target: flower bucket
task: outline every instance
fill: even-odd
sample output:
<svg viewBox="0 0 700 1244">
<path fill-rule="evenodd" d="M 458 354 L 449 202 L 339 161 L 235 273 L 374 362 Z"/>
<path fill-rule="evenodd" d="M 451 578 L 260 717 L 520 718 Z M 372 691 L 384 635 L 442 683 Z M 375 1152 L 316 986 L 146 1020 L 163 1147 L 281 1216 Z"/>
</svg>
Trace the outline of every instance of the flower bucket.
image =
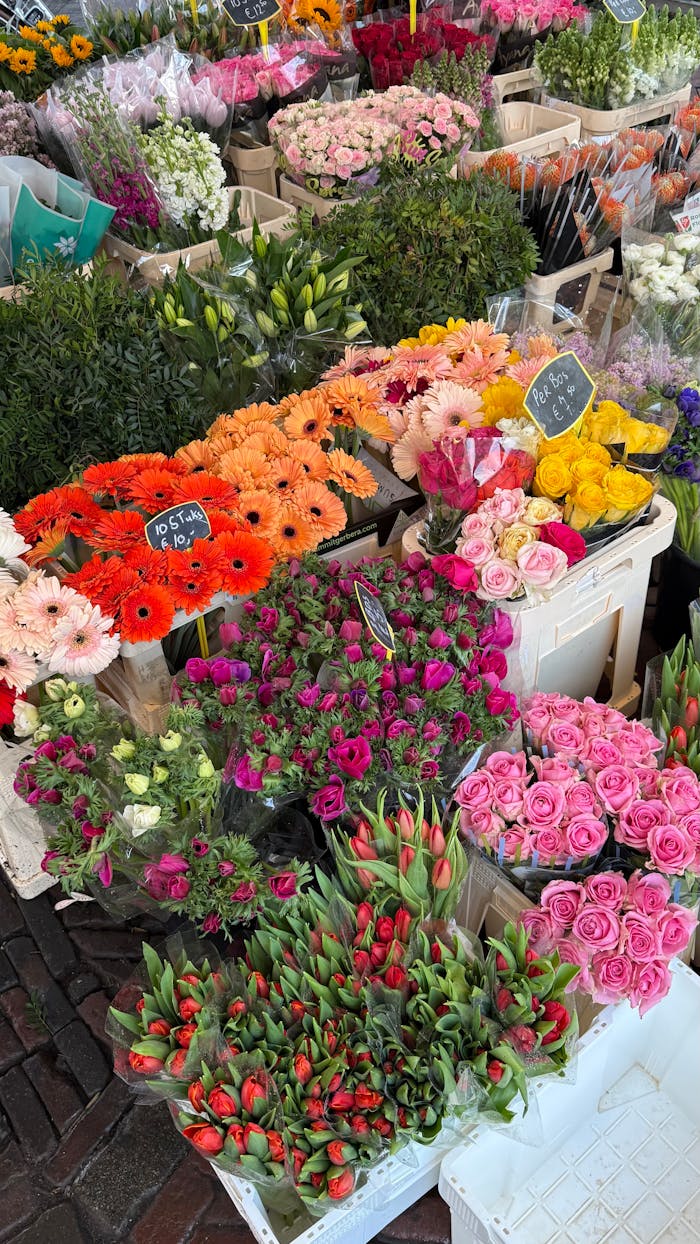
<svg viewBox="0 0 700 1244">
<path fill-rule="evenodd" d="M 574 103 L 543 95 L 542 102 L 548 107 L 560 107 L 579 117 L 581 124 L 581 140 L 584 142 L 590 139 L 612 136 L 624 129 L 636 127 L 651 122 L 659 123 L 672 117 L 677 107 L 688 102 L 690 98 L 692 88 L 690 84 L 670 93 L 648 100 L 635 103 L 613 110 L 604 110 L 589 108 Z"/>
</svg>

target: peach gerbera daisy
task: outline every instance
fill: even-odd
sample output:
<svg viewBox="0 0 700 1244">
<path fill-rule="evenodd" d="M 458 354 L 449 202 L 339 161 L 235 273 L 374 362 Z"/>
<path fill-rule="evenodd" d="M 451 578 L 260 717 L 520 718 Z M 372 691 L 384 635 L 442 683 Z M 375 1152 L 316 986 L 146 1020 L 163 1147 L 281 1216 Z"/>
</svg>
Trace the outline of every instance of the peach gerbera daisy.
<svg viewBox="0 0 700 1244">
<path fill-rule="evenodd" d="M 559 352 L 557 347 L 552 337 L 544 333 L 537 333 L 530 337 L 527 344 L 528 356 L 532 358 L 536 357 L 541 358 L 542 362 L 549 358 L 554 358 Z"/>
<path fill-rule="evenodd" d="M 274 533 L 269 538 L 279 561 L 285 561 L 311 550 L 320 542 L 320 536 L 314 529 L 306 518 L 292 504 L 282 504 L 277 520 Z"/>
<path fill-rule="evenodd" d="M 452 373 L 452 363 L 443 346 L 424 346 L 417 348 L 397 347 L 385 371 L 385 378 L 391 386 L 391 381 L 398 381 L 404 386 L 408 396 L 425 391 L 428 385 L 438 380 L 450 377 Z"/>
<path fill-rule="evenodd" d="M 297 487 L 305 482 L 306 476 L 302 464 L 290 456 L 282 456 L 270 463 L 270 472 L 265 482 L 270 491 L 282 496 L 288 495 Z"/>
<path fill-rule="evenodd" d="M 271 465 L 264 453 L 241 446 L 223 454 L 219 462 L 218 475 L 240 490 L 259 486 L 267 480 L 271 472 Z"/>
<path fill-rule="evenodd" d="M 422 419 L 424 428 L 435 442 L 444 436 L 466 436 L 469 427 L 478 427 L 482 422 L 482 403 L 481 396 L 475 389 L 460 385 L 452 381 L 442 381 L 432 386 L 422 397 L 423 410 Z"/>
<path fill-rule="evenodd" d="M 246 529 L 260 536 L 269 538 L 274 534 L 279 516 L 282 502 L 277 493 L 270 492 L 264 489 L 254 489 L 241 492 L 237 501 L 236 512 Z"/>
<path fill-rule="evenodd" d="M 322 380 L 327 381 L 334 381 L 348 375 L 361 375 L 371 383 L 371 377 L 372 373 L 365 370 L 368 364 L 378 364 L 382 366 L 389 361 L 390 352 L 383 347 L 366 347 L 350 345 L 345 348 L 343 358 L 336 364 L 323 373 Z"/>
<path fill-rule="evenodd" d="M 523 359 L 516 363 L 508 366 L 506 370 L 506 376 L 515 381 L 526 391 L 532 380 L 541 368 L 545 365 L 547 356 L 541 356 L 527 359 Z"/>
<path fill-rule="evenodd" d="M 328 460 L 329 480 L 335 483 L 344 491 L 359 498 L 364 499 L 374 495 L 377 490 L 377 481 L 367 466 L 341 449 L 335 449 L 328 454 Z"/>
<path fill-rule="evenodd" d="M 468 323 L 448 335 L 443 342 L 443 348 L 449 356 L 461 356 L 477 348 L 485 355 L 491 355 L 507 349 L 509 342 L 508 335 L 503 333 L 495 333 L 493 328 L 487 321 L 477 320 Z"/>
<path fill-rule="evenodd" d="M 429 452 L 434 448 L 432 439 L 423 426 L 422 413 L 422 399 L 419 398 L 408 404 L 415 406 L 410 414 L 407 429 L 397 442 L 392 448 L 391 453 L 392 464 L 397 475 L 402 479 L 407 481 L 412 479 L 416 476 L 418 468 L 418 460 L 421 453 Z"/>
<path fill-rule="evenodd" d="M 377 405 L 377 391 L 367 383 L 363 377 L 349 375 L 323 385 L 322 392 L 331 412 L 333 424 L 368 431 L 368 426 L 378 414 Z M 391 432 L 385 420 L 380 420 L 382 424 Z"/>
<path fill-rule="evenodd" d="M 307 480 L 325 481 L 328 476 L 328 467 L 326 455 L 319 445 L 312 441 L 293 441 L 290 447 L 290 456 L 301 463 Z"/>
<path fill-rule="evenodd" d="M 255 450 L 274 457 L 289 453 L 290 441 L 280 429 L 271 424 L 269 430 L 258 430 L 246 437 L 243 443 L 245 448 Z"/>
<path fill-rule="evenodd" d="M 329 429 L 331 418 L 329 407 L 322 394 L 318 393 L 301 399 L 290 408 L 284 422 L 284 428 L 287 436 L 293 440 L 304 440 L 316 442 L 332 439 Z"/>
<path fill-rule="evenodd" d="M 190 472 L 195 472 L 203 470 L 208 471 L 212 470 L 215 462 L 215 457 L 211 443 L 204 440 L 194 440 L 175 451 L 175 457 L 186 465 Z"/>
<path fill-rule="evenodd" d="M 504 367 L 508 364 L 509 356 L 509 351 L 505 349 L 493 353 L 485 352 L 478 346 L 474 346 L 456 363 L 452 374 L 452 378 L 472 387 L 482 393 L 485 388 L 496 380 Z"/>
<path fill-rule="evenodd" d="M 278 413 L 277 408 L 268 403 L 264 402 L 235 410 L 231 413 L 219 416 L 209 428 L 206 435 L 211 438 L 227 434 L 231 429 L 231 424 L 236 429 L 253 422 L 260 421 L 274 421 Z"/>
<path fill-rule="evenodd" d="M 291 499 L 292 504 L 309 523 L 320 539 L 328 539 L 340 533 L 346 527 L 347 517 L 342 501 L 322 483 L 310 481 L 296 489 Z"/>
</svg>

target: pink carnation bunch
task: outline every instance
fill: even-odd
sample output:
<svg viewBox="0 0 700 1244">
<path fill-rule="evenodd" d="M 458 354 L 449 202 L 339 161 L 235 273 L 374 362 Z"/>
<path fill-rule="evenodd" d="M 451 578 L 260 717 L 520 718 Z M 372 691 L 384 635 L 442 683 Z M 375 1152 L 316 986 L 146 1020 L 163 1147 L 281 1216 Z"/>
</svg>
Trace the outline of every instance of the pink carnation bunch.
<svg viewBox="0 0 700 1244">
<path fill-rule="evenodd" d="M 687 947 L 697 923 L 696 915 L 688 909 L 670 901 L 671 887 L 663 876 L 635 871 L 628 882 L 620 872 L 602 872 L 587 878 L 582 884 L 566 880 L 551 881 L 542 891 L 540 905 L 521 912 L 519 923 L 528 931 L 531 944 L 540 955 L 558 951 L 561 961 L 578 964 L 580 972 L 567 988 L 585 991 L 599 1004 L 617 1003 L 625 998 L 643 1015 L 667 994 L 671 986 L 670 961 Z"/>
<path fill-rule="evenodd" d="M 608 829 L 601 802 L 590 785 L 580 773 L 561 761 L 536 758 L 529 768 L 526 753 L 498 751 L 489 756 L 484 766 L 466 778 L 457 789 L 455 799 L 461 810 L 461 830 L 466 837 L 502 862 L 545 868 L 572 867 L 589 861 L 600 853 L 608 838 Z"/>
</svg>

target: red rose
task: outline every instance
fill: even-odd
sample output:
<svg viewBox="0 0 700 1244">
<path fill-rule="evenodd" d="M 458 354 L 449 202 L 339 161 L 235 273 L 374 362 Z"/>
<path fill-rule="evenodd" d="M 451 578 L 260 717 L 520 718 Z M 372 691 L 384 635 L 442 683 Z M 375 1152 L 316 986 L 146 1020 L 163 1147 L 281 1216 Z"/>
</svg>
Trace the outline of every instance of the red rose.
<svg viewBox="0 0 700 1244">
<path fill-rule="evenodd" d="M 567 558 L 568 567 L 573 566 L 586 556 L 586 544 L 584 538 L 566 524 L 561 522 L 549 522 L 539 526 L 540 540 L 564 552 Z"/>
<path fill-rule="evenodd" d="M 475 592 L 478 586 L 478 579 L 473 566 L 454 554 L 446 554 L 432 558 L 432 568 L 440 575 L 446 578 L 450 585 L 463 592 Z"/>
<path fill-rule="evenodd" d="M 215 1155 L 221 1152 L 224 1146 L 224 1141 L 216 1127 L 206 1124 L 193 1124 L 183 1128 L 183 1135 L 198 1149 L 207 1154 Z"/>
<path fill-rule="evenodd" d="M 185 1049 L 188 1049 L 191 1041 L 197 1030 L 196 1025 L 191 1023 L 180 1026 L 175 1032 L 175 1038 L 179 1045 Z"/>
<path fill-rule="evenodd" d="M 189 997 L 183 999 L 179 1005 L 179 1013 L 182 1019 L 186 1022 L 191 1021 L 196 1014 L 202 1010 L 202 1005 L 193 998 Z"/>
</svg>

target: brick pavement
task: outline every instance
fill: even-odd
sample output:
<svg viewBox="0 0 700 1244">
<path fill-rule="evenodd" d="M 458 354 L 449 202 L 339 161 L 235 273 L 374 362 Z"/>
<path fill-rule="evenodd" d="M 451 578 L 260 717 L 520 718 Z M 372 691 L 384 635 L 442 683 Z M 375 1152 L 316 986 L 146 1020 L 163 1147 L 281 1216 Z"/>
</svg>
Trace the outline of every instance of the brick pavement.
<svg viewBox="0 0 700 1244">
<path fill-rule="evenodd" d="M 0 1244 L 150 1244 L 154 1237 L 164 1244 L 253 1244 L 254 1239 L 206 1162 L 178 1135 L 163 1103 L 143 1105 L 112 1071 L 110 1042 L 103 1031 L 107 1006 L 141 959 L 141 941 L 162 938 L 162 926 L 146 919 L 116 922 L 94 904 L 77 904 L 55 914 L 56 889 L 29 902 L 16 899 L 0 871 Z M 380 1237 L 381 1243 L 448 1244 L 450 1238 L 448 1210 L 435 1191 L 399 1219 Z"/>
</svg>

